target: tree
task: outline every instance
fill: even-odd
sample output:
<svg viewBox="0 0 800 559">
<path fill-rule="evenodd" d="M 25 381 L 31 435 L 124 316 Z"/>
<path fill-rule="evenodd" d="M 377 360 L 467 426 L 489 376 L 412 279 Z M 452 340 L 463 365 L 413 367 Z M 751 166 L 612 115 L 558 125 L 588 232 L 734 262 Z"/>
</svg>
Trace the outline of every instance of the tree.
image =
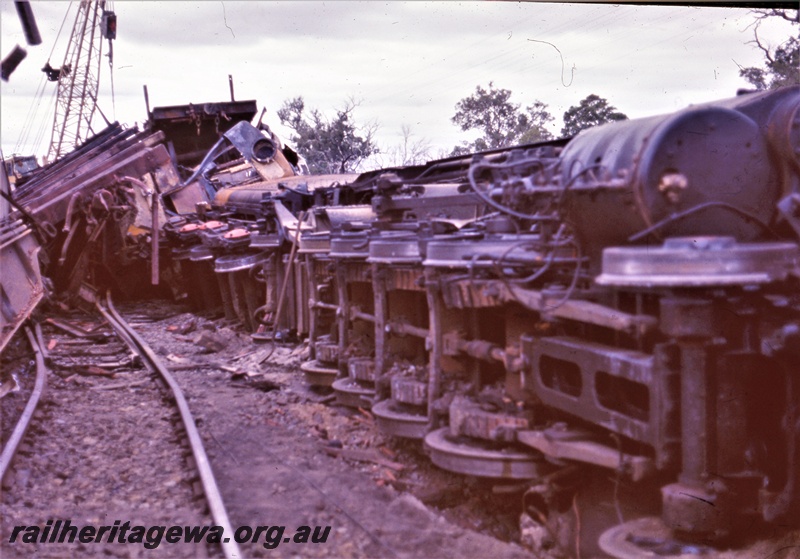
<svg viewBox="0 0 800 559">
<path fill-rule="evenodd" d="M 451 121 L 463 130 L 479 130 L 484 134 L 472 143 L 466 143 L 453 149 L 453 156 L 472 151 L 480 151 L 513 145 L 523 142 L 523 137 L 525 143 L 550 139 L 552 135 L 546 130 L 545 125 L 554 119 L 547 111 L 544 102 L 536 101 L 522 113 L 519 104 L 510 102 L 511 90 L 497 88 L 490 81 L 488 90 L 477 85 L 473 95 L 461 99 L 455 106 L 456 112 Z"/>
<path fill-rule="evenodd" d="M 280 122 L 295 131 L 295 135 L 290 138 L 299 153 L 306 159 L 310 172 L 317 174 L 354 172 L 364 160 L 378 151 L 374 139 L 374 135 L 377 128 L 375 124 L 359 127 L 353 123 L 352 114 L 358 103 L 351 99 L 347 100 L 343 108 L 338 110 L 335 119 L 326 118 L 318 109 L 313 109 L 306 116 L 304 99 L 300 96 L 286 101 L 277 112 Z"/>
<path fill-rule="evenodd" d="M 757 90 L 771 89 L 800 83 L 800 39 L 794 35 L 773 49 L 763 44 L 758 35 L 758 30 L 761 23 L 768 18 L 780 18 L 791 22 L 797 26 L 800 22 L 797 15 L 792 17 L 789 10 L 773 9 L 755 10 L 754 40 L 750 42 L 754 44 L 763 52 L 765 59 L 765 68 L 754 67 L 740 68 L 739 74 Z"/>
<path fill-rule="evenodd" d="M 547 110 L 547 105 L 540 101 L 536 100 L 532 105 L 526 108 L 529 121 L 529 128 L 520 137 L 518 141 L 522 144 L 531 143 L 552 139 L 553 135 L 545 128 L 545 124 L 554 120 L 554 118 Z"/>
<path fill-rule="evenodd" d="M 609 104 L 607 100 L 595 94 L 591 94 L 579 102 L 579 105 L 570 107 L 564 114 L 564 126 L 561 132 L 563 136 L 573 136 L 582 130 L 613 121 L 626 120 L 628 117 Z"/>
<path fill-rule="evenodd" d="M 417 139 L 413 139 L 414 134 L 410 125 L 403 124 L 401 128 L 402 135 L 402 139 L 400 143 L 388 149 L 385 153 L 388 158 L 388 166 L 404 166 L 421 164 L 426 162 L 430 158 L 432 148 L 429 140 L 423 138 Z"/>
</svg>

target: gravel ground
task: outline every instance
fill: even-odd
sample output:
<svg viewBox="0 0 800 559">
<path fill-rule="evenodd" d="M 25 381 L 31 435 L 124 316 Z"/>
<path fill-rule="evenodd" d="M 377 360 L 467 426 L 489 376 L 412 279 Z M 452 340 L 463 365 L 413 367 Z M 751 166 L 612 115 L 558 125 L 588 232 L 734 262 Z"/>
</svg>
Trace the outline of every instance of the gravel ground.
<svg viewBox="0 0 800 559">
<path fill-rule="evenodd" d="M 168 365 L 184 391 L 203 439 L 234 527 L 262 528 L 255 540 L 239 544 L 244 557 L 520 558 L 533 556 L 517 544 L 520 494 L 512 487 L 443 472 L 431 465 L 418 443 L 381 436 L 369 412 L 331 405 L 329 395 L 306 387 L 299 366 L 308 356 L 306 347 L 257 344 L 232 322 L 192 314 L 169 302 L 153 302 L 119 308 Z M 8 544 L 10 530 L 17 524 L 44 526 L 49 519 L 70 519 L 73 524 L 110 524 L 117 520 L 145 526 L 212 525 L 200 498 L 195 476 L 178 445 L 181 434 L 163 391 L 148 373 L 132 371 L 116 379 L 73 376 L 68 380 L 51 374 L 43 408 L 7 481 L 0 502 L 0 557 L 221 557 L 217 545 L 163 543 L 151 550 L 140 544 Z M 12 418 L 24 404 L 32 372 L 22 342 L 4 352 L 3 372 L 15 371 L 23 389 L 0 399 L 1 437 L 7 436 Z M 784 532 L 741 550 L 703 555 L 731 559 L 789 559 L 800 556 L 800 536 Z M 305 527 L 325 541 L 300 543 L 291 540 Z M 45 332 L 46 344 L 55 334 Z M 102 389 L 128 383 L 129 387 Z"/>
<path fill-rule="evenodd" d="M 35 365 L 24 332 L 18 332 L 10 341 L 0 356 L 0 393 L 6 396 L 0 398 L 0 439 L 0 443 L 4 447 L 12 432 L 13 427 L 26 405 L 35 384 Z"/>
<path fill-rule="evenodd" d="M 139 328 L 157 353 L 176 365 L 175 374 L 194 411 L 234 526 L 285 526 L 287 535 L 300 526 L 331 527 L 327 542 L 315 544 L 282 543 L 276 549 L 265 549 L 262 541 L 240 546 L 246 557 L 439 557 L 443 558 L 484 557 L 510 558 L 530 556 L 522 548 L 468 528 L 490 533 L 488 517 L 458 515 L 462 521 L 456 524 L 427 506 L 412 493 L 395 489 L 413 487 L 423 492 L 452 485 L 452 476 L 436 471 L 418 454 L 423 465 L 415 464 L 414 452 L 395 446 L 378 433 L 370 414 L 320 403 L 327 398 L 305 386 L 299 366 L 308 356 L 303 346 L 274 347 L 270 344 L 254 345 L 246 334 L 225 326 L 223 321 L 209 321 L 186 313 Z M 333 456 L 340 448 L 363 450 L 378 462 L 351 462 Z M 210 352 L 202 347 L 211 339 L 225 342 L 223 350 Z M 201 361 L 224 368 L 186 368 Z"/>
<path fill-rule="evenodd" d="M 280 528 L 262 530 L 257 541 L 239 544 L 244 557 L 476 557 L 519 558 L 530 556 L 520 547 L 491 536 L 513 538 L 516 519 L 465 513 L 456 506 L 442 515 L 417 498 L 438 500 L 457 491 L 469 499 L 475 480 L 457 480 L 432 468 L 414 445 L 391 443 L 377 433 L 370 413 L 325 405 L 325 395 L 307 389 L 298 368 L 306 356 L 303 346 L 272 348 L 270 344 L 254 345 L 248 335 L 221 321 L 194 316 L 164 302 L 119 309 L 137 315 L 130 321 L 171 368 L 186 396 L 204 441 L 234 527 L 285 527 L 283 538 L 294 537 L 304 525 L 322 536 L 330 526 L 324 543 L 281 541 L 272 549 L 267 539 L 277 536 Z M 99 388 L 147 380 L 149 373 L 132 372 L 115 379 L 74 376 L 67 381 L 51 374 L 43 407 L 8 480 L 0 504 L 0 557 L 200 557 L 221 554 L 214 545 L 162 543 L 154 550 L 138 544 L 104 543 L 45 544 L 7 543 L 14 525 L 42 526 L 50 519 L 70 519 L 73 524 L 110 525 L 116 520 L 142 526 L 212 525 L 196 495 L 195 479 L 179 447 L 174 413 L 155 382 L 108 390 Z M 349 461 L 336 456 L 344 449 L 362 451 L 368 461 Z M 22 391 L 2 399 L 4 408 L 23 400 Z"/>
<path fill-rule="evenodd" d="M 195 474 L 187 466 L 178 415 L 160 386 L 146 370 L 134 368 L 120 371 L 112 378 L 79 376 L 73 372 L 81 365 L 97 362 L 98 356 L 89 357 L 88 353 L 123 347 L 116 342 L 69 346 L 69 338 L 46 329 L 44 339 L 52 345 L 53 360 L 75 367 L 54 367 L 58 374 L 49 374 L 47 389 L 30 429 L 5 480 L 0 510 L 0 553 L 4 559 L 14 557 L 84 557 L 88 556 L 139 557 L 146 551 L 140 545 L 99 542 L 95 543 L 23 543 L 21 534 L 14 543 L 8 543 L 13 527 L 19 525 L 45 527 L 48 520 L 70 520 L 72 525 L 113 525 L 115 520 L 143 526 L 210 523 L 204 503 L 196 498 L 192 485 Z M 202 557 L 207 555 L 205 544 L 175 544 L 162 557 Z M 3 408 L 17 409 L 26 396 L 22 391 L 3 398 Z M 98 358 L 107 361 L 120 357 L 112 353 Z M 3 423 L 3 433 L 12 428 L 14 423 Z"/>
</svg>

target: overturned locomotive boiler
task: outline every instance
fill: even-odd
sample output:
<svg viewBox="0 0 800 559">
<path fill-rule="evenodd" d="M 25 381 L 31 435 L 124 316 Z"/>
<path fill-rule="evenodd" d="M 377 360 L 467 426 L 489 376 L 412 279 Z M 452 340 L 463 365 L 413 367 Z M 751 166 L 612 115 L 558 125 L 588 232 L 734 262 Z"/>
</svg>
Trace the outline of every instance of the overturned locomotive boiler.
<svg viewBox="0 0 800 559">
<path fill-rule="evenodd" d="M 543 156 L 537 148 L 509 153 L 501 162 L 477 156 L 469 171 L 470 186 L 485 202 L 515 223 L 517 244 L 481 256 L 490 265 L 481 280 L 450 279 L 459 272 L 442 273 L 441 259 L 429 244 L 429 276 L 446 308 L 495 309 L 505 338 L 482 341 L 495 344 L 496 373 L 472 382 L 466 395 L 455 398 L 449 407 L 449 428 L 426 435 L 434 460 L 451 469 L 480 474 L 476 441 L 528 446 L 539 452 L 514 454 L 519 473 L 506 469 L 503 455 L 496 455 L 495 474 L 518 477 L 554 475 L 552 458 L 609 468 L 635 481 L 660 480 L 662 521 L 674 532 L 709 539 L 720 538 L 754 517 L 770 522 L 796 515 L 798 460 L 798 313 L 798 148 L 800 144 L 800 89 L 793 87 L 690 108 L 671 115 L 605 125 L 577 135 L 556 158 Z M 557 490 L 543 483 L 530 498 L 532 506 L 547 509 Z M 487 411 L 486 401 L 499 395 L 517 404 L 517 409 Z M 626 537 L 605 538 L 606 552 L 620 554 Z M 441 347 L 466 351 L 470 334 L 448 345 L 445 331 Z M 448 380 L 448 374 L 432 363 L 431 373 Z M 477 242 L 471 258 L 481 253 Z M 537 262 L 524 265 L 523 256 Z"/>
<path fill-rule="evenodd" d="M 526 481 L 525 518 L 539 536 L 529 543 L 540 550 L 569 549 L 577 536 L 584 551 L 596 549 L 600 532 L 586 526 L 615 526 L 599 538 L 605 553 L 627 557 L 661 537 L 717 542 L 751 522 L 781 523 L 796 516 L 800 503 L 800 348 L 800 88 L 792 87 L 696 106 L 672 114 L 602 125 L 571 138 L 355 175 L 258 175 L 255 162 L 232 162 L 200 174 L 214 201 L 171 223 L 175 259 L 205 273 L 210 282 L 193 282 L 196 291 L 214 284 L 228 314 L 264 337 L 309 336 L 313 354 L 302 370 L 309 384 L 332 387 L 340 404 L 371 408 L 380 429 L 388 435 L 423 441 L 433 462 L 446 470 L 474 476 Z M 572 519 L 572 508 L 580 506 L 588 518 L 581 530 Z M 653 515 L 649 524 L 624 521 Z M 213 300 L 198 291 L 197 300 Z"/>
</svg>

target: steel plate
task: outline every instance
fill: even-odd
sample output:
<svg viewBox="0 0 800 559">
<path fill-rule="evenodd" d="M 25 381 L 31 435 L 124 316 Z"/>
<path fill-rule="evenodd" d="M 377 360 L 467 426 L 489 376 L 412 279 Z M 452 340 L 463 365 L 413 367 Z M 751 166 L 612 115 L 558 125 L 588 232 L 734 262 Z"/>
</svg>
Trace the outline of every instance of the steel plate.
<svg viewBox="0 0 800 559">
<path fill-rule="evenodd" d="M 411 439 L 423 439 L 428 431 L 428 419 L 426 415 L 414 414 L 401 412 L 394 409 L 395 405 L 392 400 L 384 400 L 372 406 L 372 413 L 374 414 L 379 431 L 392 436 Z"/>
<path fill-rule="evenodd" d="M 250 241 L 250 247 L 256 249 L 275 249 L 281 246 L 281 239 L 279 235 L 275 234 L 251 234 Z"/>
<path fill-rule="evenodd" d="M 199 245 L 191 248 L 190 250 L 189 259 L 194 262 L 202 261 L 206 261 L 212 259 L 213 255 L 210 248 L 203 245 Z"/>
<path fill-rule="evenodd" d="M 602 274 L 595 279 L 599 285 L 641 287 L 701 287 L 705 286 L 761 284 L 784 280 L 800 266 L 800 247 L 793 243 L 758 243 L 738 244 L 733 237 L 682 237 L 667 240 L 662 247 L 637 246 L 633 247 L 611 247 L 603 250 Z"/>
<path fill-rule="evenodd" d="M 424 266 L 450 268 L 487 267 L 495 266 L 497 261 L 502 259 L 509 264 L 521 264 L 540 265 L 544 263 L 546 257 L 544 253 L 533 250 L 526 250 L 526 246 L 530 246 L 537 241 L 538 237 L 530 239 L 515 236 L 506 238 L 488 238 L 477 240 L 453 239 L 434 240 L 427 244 L 427 256 L 424 262 Z"/>
<path fill-rule="evenodd" d="M 303 232 L 301 234 L 298 249 L 298 253 L 304 254 L 311 253 L 328 253 L 331 248 L 331 237 L 330 232 Z"/>
<path fill-rule="evenodd" d="M 391 264 L 413 264 L 420 263 L 422 260 L 420 249 L 420 239 L 416 236 L 396 235 L 388 238 L 378 238 L 369 242 L 369 253 L 368 262 L 372 263 Z"/>
<path fill-rule="evenodd" d="M 420 248 L 421 240 L 419 236 L 413 233 L 405 231 L 384 231 L 380 236 L 370 239 L 369 246 L 369 257 L 366 262 L 374 262 L 378 264 L 419 264 L 422 260 L 422 254 Z"/>
<path fill-rule="evenodd" d="M 364 227 L 371 223 L 376 217 L 371 205 L 334 205 L 325 207 L 325 213 L 332 229 L 341 229 L 343 225 L 363 224 Z M 358 175 L 338 175 L 343 177 L 342 183 L 348 179 L 353 179 Z"/>
<path fill-rule="evenodd" d="M 331 237 L 330 256 L 334 258 L 366 259 L 369 251 L 368 244 L 368 238 L 366 233 L 350 234 L 345 234 Z"/>
<path fill-rule="evenodd" d="M 187 260 L 191 258 L 192 254 L 192 248 L 172 248 L 172 260 L 177 261 Z"/>
<path fill-rule="evenodd" d="M 445 427 L 428 433 L 424 440 L 432 461 L 435 465 L 445 470 L 457 473 L 482 477 L 508 479 L 533 479 L 539 477 L 539 472 L 542 462 L 540 453 L 521 451 L 516 448 L 508 447 L 498 450 L 491 449 L 482 441 L 469 438 L 469 445 L 449 439 L 449 428 Z"/>
<path fill-rule="evenodd" d="M 245 255 L 227 255 L 219 257 L 215 261 L 215 273 L 228 273 L 250 269 L 258 265 L 266 262 L 270 256 L 270 252 L 261 252 L 261 253 Z"/>
</svg>

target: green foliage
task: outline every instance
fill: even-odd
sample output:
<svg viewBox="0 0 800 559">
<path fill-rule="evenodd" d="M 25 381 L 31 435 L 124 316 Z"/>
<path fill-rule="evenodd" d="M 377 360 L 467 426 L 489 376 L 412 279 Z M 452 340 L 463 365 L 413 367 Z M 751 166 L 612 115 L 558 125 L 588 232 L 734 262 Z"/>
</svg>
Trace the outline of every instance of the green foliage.
<svg viewBox="0 0 800 559">
<path fill-rule="evenodd" d="M 477 85 L 473 95 L 461 99 L 456 105 L 456 112 L 451 121 L 463 130 L 479 130 L 483 135 L 470 144 L 469 142 L 455 147 L 452 154 L 459 155 L 475 151 L 481 151 L 524 143 L 528 143 L 551 139 L 552 135 L 546 130 L 545 125 L 553 119 L 544 103 L 536 101 L 522 112 L 520 104 L 510 102 L 511 90 L 496 88 L 491 81 L 487 89 Z"/>
<path fill-rule="evenodd" d="M 553 135 L 544 127 L 548 122 L 552 122 L 554 118 L 547 110 L 547 104 L 537 100 L 534 103 L 526 108 L 529 125 L 528 129 L 521 135 L 517 141 L 521 144 L 533 143 L 552 139 Z"/>
<path fill-rule="evenodd" d="M 463 142 L 462 145 L 458 145 L 453 147 L 449 154 L 449 157 L 456 157 L 466 155 L 473 153 L 472 145 L 466 142 Z"/>
<path fill-rule="evenodd" d="M 769 9 L 760 9 L 752 12 L 756 18 L 753 43 L 763 52 L 766 61 L 763 68 L 754 67 L 740 68 L 739 75 L 758 90 L 773 89 L 785 86 L 800 84 L 800 37 L 794 35 L 773 49 L 762 43 L 758 35 L 759 26 L 764 20 L 772 18 L 785 20 L 796 26 L 800 24 L 797 10 Z"/>
<path fill-rule="evenodd" d="M 363 161 L 378 150 L 373 138 L 376 126 L 358 127 L 353 123 L 352 114 L 357 104 L 350 99 L 342 109 L 337 110 L 336 118 L 331 119 L 327 118 L 315 108 L 306 115 L 303 97 L 298 97 L 286 101 L 277 113 L 281 123 L 292 129 L 296 133 L 290 139 L 296 149 L 306 160 L 310 171 L 315 174 L 344 173 L 356 171 Z"/>
<path fill-rule="evenodd" d="M 579 102 L 579 105 L 570 107 L 564 114 L 564 126 L 561 132 L 564 137 L 573 136 L 582 130 L 608 122 L 622 120 L 626 120 L 628 117 L 609 104 L 607 100 L 595 94 L 591 94 Z"/>
</svg>

